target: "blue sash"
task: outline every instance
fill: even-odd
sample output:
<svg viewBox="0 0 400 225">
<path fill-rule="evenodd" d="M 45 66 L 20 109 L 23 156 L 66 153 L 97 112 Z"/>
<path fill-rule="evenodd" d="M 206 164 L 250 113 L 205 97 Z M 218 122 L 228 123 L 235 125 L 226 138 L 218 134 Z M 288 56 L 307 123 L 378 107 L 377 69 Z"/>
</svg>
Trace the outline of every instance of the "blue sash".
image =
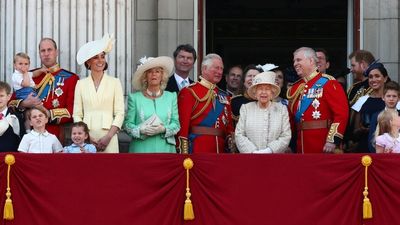
<svg viewBox="0 0 400 225">
<path fill-rule="evenodd" d="M 300 122 L 300 120 L 303 114 L 309 107 L 314 99 L 314 97 L 310 98 L 307 95 L 303 97 L 300 103 L 300 109 L 296 112 L 295 117 L 295 119 L 296 123 Z M 322 77 L 318 79 L 311 88 L 312 89 L 322 88 L 327 82 L 329 79 L 325 77 Z"/>
<path fill-rule="evenodd" d="M 219 100 L 215 100 L 215 109 L 211 109 L 208 113 L 206 117 L 199 123 L 199 127 L 200 126 L 212 127 L 215 123 L 217 119 L 221 114 L 223 112 L 224 106 Z M 191 144 L 198 135 L 190 133 L 188 139 L 189 137 L 189 153 L 192 153 L 193 149 Z M 220 93 L 219 95 L 224 95 Z"/>
</svg>

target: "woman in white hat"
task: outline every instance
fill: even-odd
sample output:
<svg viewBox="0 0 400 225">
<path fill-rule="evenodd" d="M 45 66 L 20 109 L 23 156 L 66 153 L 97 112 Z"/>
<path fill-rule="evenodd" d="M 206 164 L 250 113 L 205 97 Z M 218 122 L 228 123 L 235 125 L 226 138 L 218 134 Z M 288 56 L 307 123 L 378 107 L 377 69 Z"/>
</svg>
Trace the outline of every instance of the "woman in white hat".
<svg viewBox="0 0 400 225">
<path fill-rule="evenodd" d="M 177 96 L 175 92 L 164 91 L 166 86 L 174 65 L 172 58 L 164 56 L 154 58 L 142 58 L 133 78 L 133 86 L 138 92 L 128 95 L 128 110 L 124 125 L 126 132 L 133 138 L 129 148 L 129 152 L 140 153 L 176 153 L 175 143 L 175 139 L 174 135 L 178 132 L 180 128 L 177 104 Z"/>
<path fill-rule="evenodd" d="M 76 86 L 75 92 L 73 118 L 75 122 L 84 121 L 89 127 L 91 140 L 99 152 L 114 153 L 118 153 L 119 151 L 117 134 L 121 127 L 124 119 L 124 98 L 121 83 L 119 79 L 110 76 L 105 72 L 108 67 L 106 59 L 106 53 L 110 52 L 112 48 L 113 40 L 108 34 L 105 34 L 102 39 L 86 43 L 79 50 L 77 54 L 77 61 L 79 65 L 83 64 L 90 72 L 89 77 L 79 80 Z"/>
<path fill-rule="evenodd" d="M 249 96 L 257 101 L 242 105 L 240 111 L 240 118 L 235 131 L 236 145 L 241 153 L 283 153 L 287 150 L 291 137 L 291 133 L 287 107 L 280 103 L 275 102 L 272 100 L 279 95 L 280 89 L 275 82 L 275 72 L 267 71 L 256 75 L 251 86 L 248 90 Z"/>
</svg>

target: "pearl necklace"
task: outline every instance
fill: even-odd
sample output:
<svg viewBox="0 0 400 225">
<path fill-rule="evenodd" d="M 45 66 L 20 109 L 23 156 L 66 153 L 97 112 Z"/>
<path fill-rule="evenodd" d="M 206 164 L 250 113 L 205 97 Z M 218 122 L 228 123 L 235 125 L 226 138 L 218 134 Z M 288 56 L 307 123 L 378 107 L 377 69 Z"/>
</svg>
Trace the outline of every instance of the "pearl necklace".
<svg viewBox="0 0 400 225">
<path fill-rule="evenodd" d="M 153 92 L 148 89 L 146 89 L 146 94 L 151 97 L 155 98 L 161 96 L 161 90 L 156 91 L 158 92 Z"/>
</svg>

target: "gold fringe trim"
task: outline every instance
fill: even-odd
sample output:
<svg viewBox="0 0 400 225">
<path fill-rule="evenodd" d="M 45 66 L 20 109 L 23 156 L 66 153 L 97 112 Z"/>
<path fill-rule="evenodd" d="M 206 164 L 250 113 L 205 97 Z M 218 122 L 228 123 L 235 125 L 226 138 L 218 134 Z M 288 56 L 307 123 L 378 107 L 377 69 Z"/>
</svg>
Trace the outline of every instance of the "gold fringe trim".
<svg viewBox="0 0 400 225">
<path fill-rule="evenodd" d="M 189 184 L 189 171 L 192 167 L 193 168 L 194 163 L 193 162 L 190 158 L 186 158 L 183 163 L 183 165 L 186 170 L 186 199 L 184 205 L 184 220 L 194 220 L 194 214 L 192 202 L 190 199 L 191 196 Z"/>
<path fill-rule="evenodd" d="M 8 220 L 13 220 L 14 218 L 14 213 L 13 206 L 11 198 L 10 181 L 10 176 L 11 164 L 12 166 L 15 162 L 15 157 L 11 154 L 7 154 L 5 157 L 5 162 L 8 166 L 7 175 L 7 187 L 6 198 L 3 215 L 3 219 Z"/>
<path fill-rule="evenodd" d="M 372 209 L 372 205 L 370 200 L 368 197 L 368 165 L 369 167 L 372 163 L 372 159 L 370 156 L 366 155 L 367 156 L 363 156 L 361 161 L 363 166 L 365 166 L 365 185 L 363 193 L 364 197 L 363 202 L 363 219 L 368 219 L 373 218 Z"/>
</svg>

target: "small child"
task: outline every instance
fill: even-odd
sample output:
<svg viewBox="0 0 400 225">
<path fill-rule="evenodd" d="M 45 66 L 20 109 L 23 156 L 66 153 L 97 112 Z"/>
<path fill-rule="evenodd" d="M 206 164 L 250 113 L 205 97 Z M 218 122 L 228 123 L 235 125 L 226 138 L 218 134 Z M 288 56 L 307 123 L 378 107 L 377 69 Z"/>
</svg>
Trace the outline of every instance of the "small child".
<svg viewBox="0 0 400 225">
<path fill-rule="evenodd" d="M 16 98 L 24 100 L 32 93 L 34 97 L 36 95 L 35 84 L 32 78 L 36 76 L 31 72 L 29 72 L 30 62 L 30 57 L 25 53 L 20 52 L 15 55 L 13 60 L 15 72 L 12 75 L 12 80 L 13 88 L 16 94 Z M 28 134 L 30 130 L 29 122 L 26 118 L 25 123 L 25 128 Z"/>
<path fill-rule="evenodd" d="M 16 152 L 22 137 L 20 127 L 23 126 L 21 122 L 23 118 L 19 118 L 20 114 L 15 114 L 11 109 L 6 106 L 11 97 L 11 89 L 10 85 L 5 82 L 0 81 L 0 152 Z"/>
<path fill-rule="evenodd" d="M 19 99 L 25 99 L 29 94 L 34 93 L 34 95 L 36 95 L 35 86 L 35 84 L 32 78 L 33 77 L 33 73 L 29 71 L 30 62 L 30 58 L 27 54 L 20 52 L 15 55 L 13 60 L 14 64 L 14 68 L 15 70 L 13 74 L 12 75 L 12 79 L 13 87 L 16 93 L 16 98 Z"/>
<path fill-rule="evenodd" d="M 64 153 L 96 153 L 96 148 L 93 144 L 85 143 L 85 141 L 90 140 L 89 135 L 89 130 L 87 125 L 83 122 L 76 122 L 72 124 L 71 137 L 71 138 L 73 142 L 74 143 L 69 146 L 64 147 Z"/>
<path fill-rule="evenodd" d="M 379 136 L 376 137 L 376 153 L 400 153 L 400 138 L 399 134 L 400 124 L 400 118 L 397 111 L 389 110 L 383 110 L 378 116 L 379 132 Z"/>
<path fill-rule="evenodd" d="M 47 113 L 43 107 L 39 108 L 33 107 L 27 111 L 27 116 L 33 129 L 31 132 L 23 136 L 22 140 L 18 148 L 18 151 L 28 153 L 53 153 L 62 152 L 63 148 L 60 142 L 55 135 L 48 133 L 45 127 L 48 121 Z"/>
</svg>

